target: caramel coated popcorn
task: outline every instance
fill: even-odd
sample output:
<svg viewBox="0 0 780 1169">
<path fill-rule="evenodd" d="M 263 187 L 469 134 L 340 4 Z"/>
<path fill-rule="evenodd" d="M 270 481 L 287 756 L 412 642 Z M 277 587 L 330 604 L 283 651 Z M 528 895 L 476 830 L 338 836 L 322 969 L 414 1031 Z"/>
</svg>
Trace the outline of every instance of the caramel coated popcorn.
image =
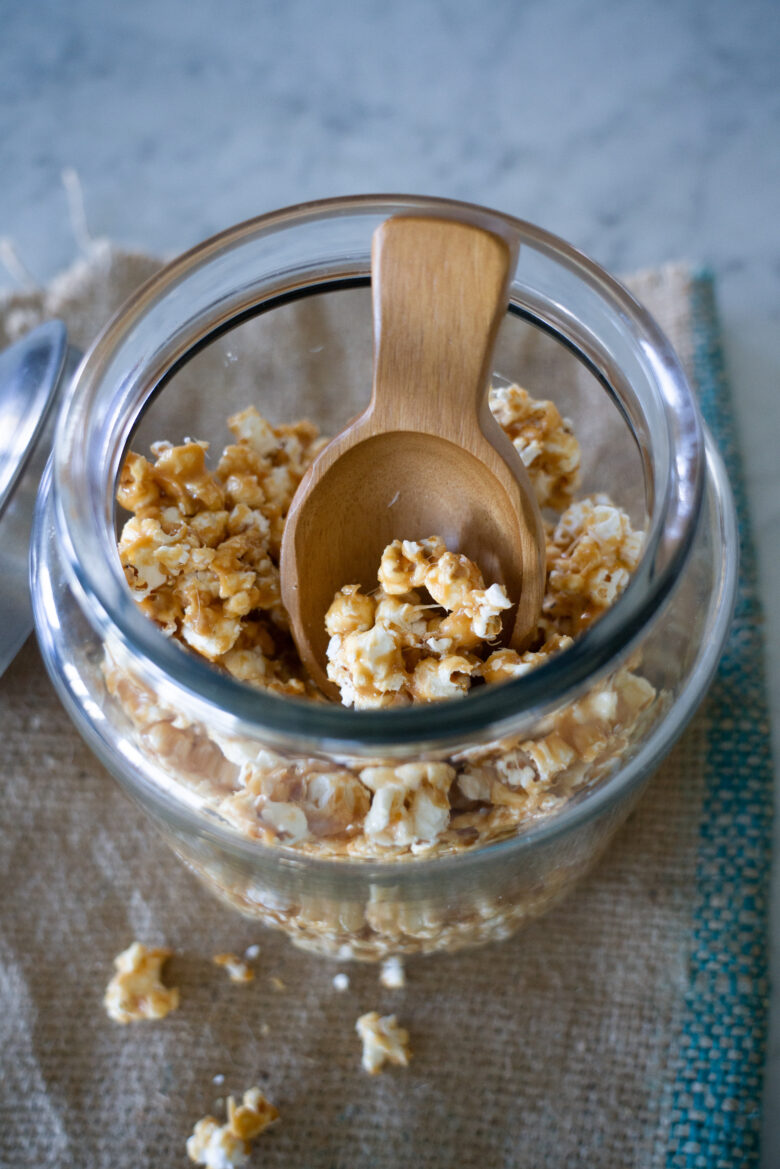
<svg viewBox="0 0 780 1169">
<path fill-rule="evenodd" d="M 297 484 L 322 443 L 316 427 L 307 422 L 273 428 L 251 407 L 227 420 L 237 442 L 226 447 L 214 472 L 205 466 L 208 443 L 189 440 L 177 446 L 162 441 L 153 445 L 154 463 L 133 452 L 125 459 L 116 496 L 120 505 L 134 514 L 125 522 L 119 541 L 119 555 L 136 602 L 168 636 L 174 637 L 242 681 L 283 694 L 316 697 L 315 689 L 303 673 L 289 634 L 289 623 L 281 602 L 278 565 L 284 519 Z"/>
<path fill-rule="evenodd" d="M 461 697 L 478 681 L 495 684 L 523 676 L 563 650 L 615 601 L 627 584 L 641 554 L 642 536 L 633 530 L 627 514 L 602 494 L 570 504 L 548 534 L 546 586 L 537 648 L 521 653 L 505 648 L 489 651 L 501 632 L 501 613 L 512 605 L 503 587 L 495 583 L 486 589 L 479 568 L 466 557 L 449 551 L 438 535 L 419 542 L 396 540 L 384 550 L 378 573 L 379 589 L 372 595 L 363 595 L 356 584 L 344 586 L 336 595 L 326 615 L 328 675 L 339 687 L 343 704 L 363 708 L 397 706 Z"/>
<path fill-rule="evenodd" d="M 228 1118 L 226 1123 L 221 1125 L 213 1116 L 207 1116 L 198 1121 L 186 1143 L 186 1151 L 191 1161 L 208 1169 L 237 1169 L 247 1163 L 251 1149 L 251 1142 L 279 1118 L 279 1112 L 266 1098 L 260 1088 L 252 1087 L 245 1092 L 241 1103 L 237 1105 L 233 1096 L 228 1098 L 227 1107 Z"/>
<path fill-rule="evenodd" d="M 361 708 L 396 706 L 460 697 L 466 693 L 483 662 L 475 650 L 495 640 L 501 632 L 501 613 L 512 605 L 503 586 L 494 583 L 487 589 L 479 568 L 464 555 L 449 551 L 439 536 L 417 542 L 396 540 L 384 550 L 378 572 L 379 590 L 373 595 L 363 595 L 355 584 L 343 587 L 334 599 L 324 620 L 330 637 L 328 648 L 328 677 L 339 686 L 343 704 Z"/>
<path fill-rule="evenodd" d="M 525 735 L 480 744 L 444 760 L 322 758 L 278 754 L 265 744 L 196 723 L 181 710 L 173 710 L 133 673 L 120 646 L 107 643 L 103 667 L 108 691 L 117 698 L 152 759 L 246 837 L 324 858 L 398 860 L 458 852 L 505 839 L 533 818 L 552 814 L 586 786 L 602 779 L 631 748 L 658 707 L 656 691 L 637 671 L 640 659 L 631 659 Z M 545 595 L 536 638 L 523 654 L 500 645 L 501 623 L 512 601 L 500 584 L 485 582 L 479 567 L 435 535 L 419 541 L 396 540 L 385 549 L 377 568 L 377 588 L 368 594 L 350 582 L 337 592 L 327 614 L 329 676 L 339 687 L 343 703 L 360 708 L 397 707 L 463 697 L 474 687 L 503 683 L 523 676 L 564 651 L 624 590 L 641 554 L 642 540 L 625 511 L 603 494 L 575 500 L 580 458 L 577 439 L 554 405 L 513 386 L 490 390 L 490 407 L 522 458 L 541 506 L 559 513 L 548 521 Z M 279 596 L 279 555 L 284 522 L 296 485 L 324 442 L 310 422 L 273 427 L 251 407 L 228 420 L 235 440 L 209 470 L 206 442 L 155 443 L 152 461 L 130 453 L 122 471 L 117 499 L 132 514 L 122 532 L 118 547 L 129 585 L 139 606 L 169 635 L 247 684 L 283 695 L 323 700 L 298 659 Z M 379 901 L 365 918 L 361 907 L 340 906 L 338 931 L 385 930 L 388 908 Z M 289 907 L 264 904 L 263 911 L 284 921 Z M 404 930 L 434 929 L 406 922 Z"/>
<path fill-rule="evenodd" d="M 247 963 L 234 954 L 228 952 L 215 955 L 212 960 L 214 964 L 225 969 L 231 982 L 238 983 L 247 983 L 254 980 L 254 973 Z"/>
<path fill-rule="evenodd" d="M 375 1075 L 382 1071 L 385 1063 L 407 1067 L 411 1057 L 408 1032 L 398 1025 L 395 1015 L 381 1016 L 375 1011 L 362 1014 L 355 1024 L 363 1045 L 362 1066 L 370 1074 Z"/>
<path fill-rule="evenodd" d="M 625 587 L 638 563 L 642 548 L 642 535 L 632 529 L 629 517 L 604 494 L 598 494 L 571 504 L 559 519 L 547 541 L 547 592 L 542 606 L 546 623 L 560 633 L 576 636 L 586 628 L 612 604 Z"/>
<path fill-rule="evenodd" d="M 490 387 L 489 404 L 491 411 L 512 442 L 525 466 L 540 506 L 560 510 L 569 504 L 579 483 L 580 448 L 569 421 L 563 418 L 552 401 L 535 399 L 517 384 L 505 387 Z"/>
<path fill-rule="evenodd" d="M 134 1021 L 163 1018 L 179 1006 L 179 992 L 177 988 L 166 988 L 161 981 L 161 969 L 173 952 L 167 948 L 148 948 L 139 942 L 135 942 L 114 959 L 115 973 L 106 990 L 104 997 L 104 1005 L 109 1016 L 117 1022 L 124 1024 Z"/>
</svg>

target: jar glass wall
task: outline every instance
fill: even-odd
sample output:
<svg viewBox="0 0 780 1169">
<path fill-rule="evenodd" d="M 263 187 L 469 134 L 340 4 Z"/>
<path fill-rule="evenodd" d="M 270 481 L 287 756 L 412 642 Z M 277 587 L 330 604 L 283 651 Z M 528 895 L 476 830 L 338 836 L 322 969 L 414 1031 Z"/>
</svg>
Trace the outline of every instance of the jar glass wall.
<svg viewBox="0 0 780 1169">
<path fill-rule="evenodd" d="M 181 258 L 140 291 L 95 343 L 62 409 L 53 462 L 39 498 L 33 553 L 36 622 L 47 666 L 73 717 L 100 757 L 150 814 L 179 855 L 227 902 L 323 952 L 374 958 L 393 952 L 450 948 L 506 935 L 557 899 L 594 861 L 706 690 L 727 633 L 735 589 L 737 543 L 731 499 L 718 457 L 706 440 L 683 373 L 664 336 L 626 291 L 567 245 L 526 224 L 484 211 L 432 200 L 361 198 L 292 209 L 233 229 Z M 390 214 L 408 209 L 473 216 L 521 241 L 510 307 L 496 350 L 493 385 L 523 384 L 533 396 L 554 399 L 581 438 L 584 492 L 608 491 L 644 533 L 643 555 L 628 587 L 609 610 L 567 649 L 537 669 L 505 685 L 484 687 L 461 701 L 368 713 L 276 696 L 244 685 L 163 636 L 133 602 L 115 546 L 122 516 L 114 504 L 115 484 L 127 446 L 144 451 L 157 439 L 207 438 L 219 450 L 228 414 L 252 404 L 275 424 L 307 416 L 332 435 L 368 400 L 371 379 L 370 244 L 373 229 Z M 434 774 L 461 793 L 460 819 L 434 846 L 422 839 L 402 847 L 344 846 L 344 826 L 321 811 L 324 776 L 362 792 L 368 768 L 417 766 L 423 787 Z M 546 767 L 551 750 L 559 752 L 555 781 L 534 792 L 518 783 L 486 834 L 479 825 L 477 787 L 535 758 Z M 267 783 L 281 776 L 301 797 L 304 836 L 293 825 L 261 823 Z"/>
</svg>

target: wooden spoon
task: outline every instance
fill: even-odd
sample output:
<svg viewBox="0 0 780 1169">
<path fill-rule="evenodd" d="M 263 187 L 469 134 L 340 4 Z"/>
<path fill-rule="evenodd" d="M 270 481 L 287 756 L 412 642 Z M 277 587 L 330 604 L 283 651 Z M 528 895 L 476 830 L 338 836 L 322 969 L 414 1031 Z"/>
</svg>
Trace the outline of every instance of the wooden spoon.
<svg viewBox="0 0 780 1169">
<path fill-rule="evenodd" d="M 384 222 L 374 233 L 372 252 L 374 339 L 373 394 L 368 408 L 325 447 L 299 484 L 286 521 L 280 560 L 282 597 L 301 658 L 324 693 L 338 698 L 338 689 L 327 679 L 325 615 L 337 591 L 346 584 L 359 583 L 365 591 L 375 590 L 381 553 L 391 541 L 441 535 L 450 550 L 463 553 L 479 565 L 487 584 L 501 582 L 517 608 L 508 610 L 504 630 L 512 647 L 521 648 L 535 628 L 541 608 L 544 579 L 544 533 L 539 509 L 521 459 L 489 410 L 487 389 L 497 329 L 507 309 L 512 255 L 506 240 L 470 222 L 400 215 Z"/>
</svg>

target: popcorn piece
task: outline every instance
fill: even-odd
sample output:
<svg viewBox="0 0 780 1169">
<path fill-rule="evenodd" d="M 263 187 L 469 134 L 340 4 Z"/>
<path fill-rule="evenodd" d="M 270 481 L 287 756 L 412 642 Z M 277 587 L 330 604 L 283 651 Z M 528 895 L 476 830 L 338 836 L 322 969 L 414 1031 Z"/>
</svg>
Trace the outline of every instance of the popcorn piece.
<svg viewBox="0 0 780 1169">
<path fill-rule="evenodd" d="M 491 685 L 523 676 L 537 668 L 555 654 L 559 653 L 573 644 L 573 639 L 567 636 L 552 634 L 537 651 L 527 651 L 521 654 L 511 649 L 504 649 L 493 652 L 478 669 L 478 673 Z"/>
<path fill-rule="evenodd" d="M 167 948 L 150 949 L 139 942 L 135 942 L 113 960 L 116 971 L 105 992 L 104 1005 L 110 1017 L 121 1024 L 146 1019 L 160 1019 L 179 1006 L 179 989 L 164 987 L 161 981 L 161 968 L 173 952 Z"/>
<path fill-rule="evenodd" d="M 279 1118 L 279 1112 L 268 1100 L 259 1087 L 254 1086 L 245 1092 L 241 1104 L 237 1106 L 233 1097 L 229 1097 L 227 1102 L 228 1126 L 234 1134 L 247 1142 L 254 1139 Z"/>
<path fill-rule="evenodd" d="M 399 641 L 393 630 L 379 625 L 364 631 L 355 632 L 342 637 L 336 635 L 330 639 L 327 651 L 328 661 L 328 677 L 339 685 L 343 703 L 363 708 L 393 704 L 395 696 L 402 698 L 407 677 Z"/>
<path fill-rule="evenodd" d="M 446 551 L 446 547 L 441 538 L 434 536 L 421 541 L 395 541 L 386 548 L 382 556 L 378 576 L 380 586 L 387 595 L 401 595 L 423 585 L 428 570 Z"/>
<path fill-rule="evenodd" d="M 209 443 L 187 440 L 183 446 L 159 448 L 154 470 L 154 477 L 164 497 L 174 502 L 183 515 L 192 515 L 201 510 L 216 511 L 224 507 L 224 490 L 207 469 L 205 463 L 205 456 Z"/>
<path fill-rule="evenodd" d="M 479 660 L 472 657 L 451 654 L 441 659 L 430 657 L 422 659 L 414 669 L 408 683 L 408 688 L 414 701 L 421 702 L 430 702 L 460 697 L 467 693 L 471 684 L 471 677 L 480 665 Z"/>
<path fill-rule="evenodd" d="M 422 579 L 416 582 L 417 586 L 424 585 L 434 602 L 451 611 L 461 607 L 473 591 L 482 588 L 483 582 L 481 573 L 477 566 L 465 556 L 444 550 L 425 571 Z"/>
<path fill-rule="evenodd" d="M 519 386 L 490 387 L 489 404 L 492 413 L 513 443 L 525 466 L 540 506 L 561 510 L 568 505 L 579 482 L 580 448 L 569 421 L 562 418 L 555 404 L 546 400 L 536 400 Z"/>
<path fill-rule="evenodd" d="M 365 836 L 377 844 L 385 846 L 407 846 L 423 841 L 435 840 L 448 826 L 450 809 L 448 793 L 455 775 L 454 769 L 446 763 L 436 762 L 405 763 L 394 767 L 385 766 L 364 768 L 360 773 L 361 782 L 375 794 L 363 826 Z"/>
<path fill-rule="evenodd" d="M 386 1062 L 400 1066 L 408 1066 L 410 1057 L 408 1032 L 398 1026 L 395 1016 L 380 1016 L 375 1010 L 361 1016 L 356 1023 L 356 1029 L 363 1043 L 362 1066 L 370 1074 L 379 1074 Z"/>
<path fill-rule="evenodd" d="M 288 838 L 293 842 L 305 838 L 308 834 L 308 826 L 305 814 L 302 809 L 293 803 L 266 800 L 262 807 L 262 817 L 274 830 L 278 836 Z"/>
<path fill-rule="evenodd" d="M 625 587 L 639 560 L 643 541 L 642 535 L 632 529 L 628 515 L 605 495 L 598 494 L 570 505 L 561 517 L 548 542 L 547 557 L 547 592 L 542 607 L 546 619 L 555 623 L 556 631 L 573 635 L 582 631 L 614 602 Z"/>
<path fill-rule="evenodd" d="M 559 773 L 572 764 L 577 757 L 575 751 L 557 732 L 553 733 L 541 739 L 522 743 L 521 748 L 527 755 L 543 783 L 547 784 Z"/>
<path fill-rule="evenodd" d="M 116 494 L 117 502 L 128 511 L 139 513 L 147 508 L 156 506 L 159 502 L 161 493 L 150 464 L 143 456 L 130 452 L 127 456 L 121 470 Z"/>
<path fill-rule="evenodd" d="M 430 606 L 421 603 L 419 594 L 415 591 L 397 596 L 390 596 L 380 590 L 376 599 L 375 622 L 391 631 L 397 643 L 403 648 L 418 648 L 422 643 L 429 644 L 429 628 Z"/>
<path fill-rule="evenodd" d="M 336 990 L 340 992 L 343 992 L 349 989 L 350 983 L 349 977 L 346 973 L 338 972 L 333 978 L 333 985 Z"/>
<path fill-rule="evenodd" d="M 370 629 L 374 622 L 375 604 L 373 598 L 362 594 L 358 585 L 346 585 L 337 593 L 327 612 L 325 620 L 326 630 L 330 636 L 348 634 L 358 632 L 365 632 Z"/>
<path fill-rule="evenodd" d="M 460 793 L 469 801 L 480 803 L 489 803 L 491 799 L 492 785 L 492 779 L 487 769 L 468 765 L 457 776 L 457 786 Z"/>
<path fill-rule="evenodd" d="M 228 1098 L 227 1106 L 228 1120 L 223 1126 L 213 1116 L 207 1116 L 198 1121 L 186 1143 L 186 1151 L 191 1161 L 208 1169 L 235 1169 L 246 1164 L 251 1150 L 251 1142 L 279 1118 L 279 1112 L 266 1098 L 259 1087 L 253 1087 L 245 1092 L 241 1104 L 237 1105 L 233 1096 Z"/>
<path fill-rule="evenodd" d="M 255 752 L 253 758 L 246 758 L 236 741 L 223 740 L 225 753 L 242 765 L 238 781 L 243 787 L 222 803 L 221 813 L 243 830 L 273 840 L 286 833 L 286 841 L 295 842 L 309 838 L 311 834 L 350 837 L 359 832 L 370 803 L 369 794 L 356 775 L 345 769 L 319 767 L 312 761 L 289 762 L 267 751 Z"/>
<path fill-rule="evenodd" d="M 377 576 L 381 587 L 375 600 L 360 593 L 357 585 L 348 585 L 337 593 L 326 615 L 326 627 L 331 636 L 327 651 L 329 678 L 339 686 L 343 703 L 358 708 L 401 706 L 413 702 L 440 701 L 465 695 L 481 665 L 481 659 L 470 652 L 501 633 L 501 613 L 512 606 L 502 586 L 493 583 L 487 590 L 478 567 L 465 556 L 448 551 L 438 535 L 423 541 L 395 541 L 384 550 Z M 423 603 L 417 589 L 425 589 L 433 604 Z"/>
<path fill-rule="evenodd" d="M 215 965 L 225 968 L 228 974 L 230 981 L 236 983 L 246 983 L 254 980 L 254 973 L 248 965 L 234 954 L 228 952 L 215 955 L 212 960 Z"/>
<path fill-rule="evenodd" d="M 358 831 L 369 808 L 369 798 L 367 792 L 355 775 L 345 769 L 344 770 L 312 771 L 301 779 L 300 795 L 301 805 L 306 815 L 309 831 L 318 835 L 343 833 L 350 835 Z"/>
<path fill-rule="evenodd" d="M 213 1116 L 206 1116 L 195 1124 L 192 1135 L 187 1139 L 186 1149 L 189 1159 L 197 1165 L 204 1166 L 208 1169 L 237 1169 L 247 1163 L 251 1147 L 248 1143 L 235 1136 L 226 1125 L 221 1125 Z"/>
<path fill-rule="evenodd" d="M 189 559 L 191 544 L 190 540 L 182 540 L 179 534 L 168 533 L 159 521 L 151 516 L 136 516 L 127 521 L 120 536 L 119 547 L 120 557 L 126 570 L 126 577 L 138 600 L 144 599 L 153 591 L 166 583 Z"/>
<path fill-rule="evenodd" d="M 403 962 L 400 956 L 395 955 L 386 959 L 382 964 L 379 977 L 380 984 L 388 989 L 400 989 L 406 986 L 405 972 Z"/>
</svg>

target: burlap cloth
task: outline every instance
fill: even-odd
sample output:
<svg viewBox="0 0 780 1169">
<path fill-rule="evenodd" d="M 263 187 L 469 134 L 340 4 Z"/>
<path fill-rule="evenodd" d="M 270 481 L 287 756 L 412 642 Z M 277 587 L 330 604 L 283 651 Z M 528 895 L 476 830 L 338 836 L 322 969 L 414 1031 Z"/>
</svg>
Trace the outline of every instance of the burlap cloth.
<svg viewBox="0 0 780 1169">
<path fill-rule="evenodd" d="M 32 638 L 0 682 L 0 739 L 3 757 L 2 822 L 0 829 L 0 1165 L 85 1169 L 186 1165 L 184 1142 L 199 1116 L 221 1108 L 217 1098 L 259 1083 L 282 1112 L 282 1122 L 258 1141 L 252 1164 L 337 1169 L 360 1166 L 568 1167 L 745 1166 L 757 1164 L 766 1015 L 765 914 L 771 784 L 755 577 L 727 393 L 721 374 L 710 283 L 677 266 L 635 277 L 633 287 L 665 328 L 697 380 L 708 421 L 725 449 L 742 514 L 743 576 L 735 632 L 707 703 L 596 870 L 566 903 L 507 943 L 408 963 L 405 990 L 383 990 L 374 967 L 352 966 L 346 994 L 333 989 L 334 964 L 297 951 L 285 939 L 227 912 L 183 869 L 82 743 L 55 697 Z M 74 343 L 84 346 L 127 294 L 156 267 L 156 261 L 97 244 L 91 256 L 48 287 L 0 300 L 0 341 L 6 342 L 48 315 L 66 319 Z M 175 948 L 165 979 L 181 988 L 181 1008 L 162 1022 L 120 1026 L 107 1019 L 100 1002 L 114 956 L 134 939 Z M 372 1078 L 360 1070 L 355 1018 L 370 1008 L 397 1014 L 412 1036 L 413 1063 Z M 209 961 L 214 953 L 261 944 L 254 983 L 235 986 Z"/>
</svg>

